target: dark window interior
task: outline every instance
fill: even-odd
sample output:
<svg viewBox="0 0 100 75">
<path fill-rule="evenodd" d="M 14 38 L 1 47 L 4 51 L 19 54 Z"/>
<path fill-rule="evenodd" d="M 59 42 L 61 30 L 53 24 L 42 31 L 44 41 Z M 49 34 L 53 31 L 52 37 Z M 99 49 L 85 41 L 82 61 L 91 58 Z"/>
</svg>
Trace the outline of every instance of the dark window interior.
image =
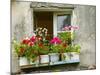
<svg viewBox="0 0 100 75">
<path fill-rule="evenodd" d="M 44 27 L 48 29 L 48 35 L 47 39 L 49 40 L 53 38 L 53 12 L 34 12 L 35 16 L 34 14 L 34 23 L 35 25 L 34 30 L 38 27 L 40 27 L 44 28 Z"/>
</svg>

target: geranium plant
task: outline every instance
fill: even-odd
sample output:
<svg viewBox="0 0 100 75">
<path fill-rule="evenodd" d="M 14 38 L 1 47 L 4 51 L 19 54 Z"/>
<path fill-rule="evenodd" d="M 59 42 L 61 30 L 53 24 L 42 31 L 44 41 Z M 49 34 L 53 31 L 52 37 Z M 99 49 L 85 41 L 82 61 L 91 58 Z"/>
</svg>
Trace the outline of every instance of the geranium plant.
<svg viewBox="0 0 100 75">
<path fill-rule="evenodd" d="M 74 38 L 75 37 L 73 31 L 79 29 L 79 27 L 77 26 L 64 26 L 66 27 L 62 28 L 62 32 L 58 33 L 58 37 L 59 37 L 65 42 L 69 44 L 71 44 L 71 42 Z"/>
<path fill-rule="evenodd" d="M 18 42 L 14 40 L 14 45 L 15 51 L 19 57 L 24 57 L 28 59 L 32 62 L 36 62 L 34 61 L 39 60 L 41 64 L 42 63 L 49 63 L 49 55 L 50 57 L 50 61 L 53 62 L 57 62 L 59 61 L 59 57 L 61 58 L 65 58 L 67 61 L 68 56 L 69 58 L 68 53 L 74 52 L 73 53 L 75 52 L 80 53 L 80 46 L 78 45 L 71 45 L 71 44 L 70 42 L 68 45 L 69 40 L 71 42 L 72 38 L 72 32 L 66 32 L 69 31 L 73 28 L 73 29 L 76 27 L 68 26 L 70 27 L 66 27 L 62 30 L 65 31 L 65 32 L 58 33 L 58 37 L 55 37 L 49 41 L 47 39 L 46 41 L 47 31 L 49 31 L 45 28 L 38 28 L 36 29 L 36 33 L 35 35 L 30 37 L 31 38 L 27 37 L 25 38 L 19 42 Z"/>
<path fill-rule="evenodd" d="M 49 42 L 54 45 L 59 44 L 61 44 L 61 42 L 60 38 L 56 37 L 55 37 Z"/>
<path fill-rule="evenodd" d="M 70 43 L 72 39 L 71 40 L 72 33 L 70 32 L 60 32 L 62 33 L 58 33 L 58 37 L 59 37 L 64 41 L 62 42 L 69 43 Z"/>
<path fill-rule="evenodd" d="M 19 57 L 27 56 L 26 55 L 26 54 L 28 47 L 32 44 L 28 42 L 30 42 L 29 39 L 26 38 L 20 42 L 18 42 L 15 40 L 13 41 L 14 45 L 15 51 Z"/>
<path fill-rule="evenodd" d="M 62 41 L 59 39 L 61 38 L 55 37 L 50 41 L 51 47 L 50 48 L 50 52 L 55 53 L 61 52 L 60 51 L 61 49 L 60 45 Z"/>
<path fill-rule="evenodd" d="M 27 54 L 27 58 L 31 61 L 33 62 L 37 59 L 38 59 L 39 54 L 38 51 L 38 46 L 35 44 L 31 46 L 28 48 Z"/>
<path fill-rule="evenodd" d="M 35 44 L 36 40 L 36 38 L 37 37 L 33 36 L 30 38 L 27 37 L 22 40 L 20 41 L 22 42 L 18 42 L 14 40 L 14 46 L 15 50 L 18 55 L 18 56 L 22 57 L 20 56 L 27 56 L 27 54 L 31 47 Z"/>
</svg>

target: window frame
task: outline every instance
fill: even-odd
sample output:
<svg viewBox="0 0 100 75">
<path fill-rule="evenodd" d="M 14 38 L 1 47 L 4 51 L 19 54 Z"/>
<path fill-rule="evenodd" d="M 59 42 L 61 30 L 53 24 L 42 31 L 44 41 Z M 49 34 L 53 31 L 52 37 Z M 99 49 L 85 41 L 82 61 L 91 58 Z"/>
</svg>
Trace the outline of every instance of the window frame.
<svg viewBox="0 0 100 75">
<path fill-rule="evenodd" d="M 57 33 L 63 32 L 65 31 L 57 31 L 57 16 L 60 15 L 67 15 L 67 14 L 71 15 L 71 25 L 72 23 L 72 11 L 69 11 L 65 12 L 54 12 L 53 15 L 53 36 L 56 37 L 57 35 Z M 71 32 L 73 31 L 69 31 L 67 32 Z"/>
</svg>

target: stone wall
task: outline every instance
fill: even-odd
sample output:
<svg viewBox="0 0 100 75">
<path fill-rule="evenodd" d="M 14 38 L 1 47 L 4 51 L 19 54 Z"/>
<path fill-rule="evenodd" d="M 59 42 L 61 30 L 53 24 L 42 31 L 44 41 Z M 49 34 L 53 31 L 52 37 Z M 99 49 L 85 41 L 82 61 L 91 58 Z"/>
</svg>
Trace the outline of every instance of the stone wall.
<svg viewBox="0 0 100 75">
<path fill-rule="evenodd" d="M 74 9 L 72 15 L 72 25 L 77 25 L 81 28 L 77 31 L 75 31 L 75 39 L 74 43 L 77 43 L 81 45 L 80 63 L 79 65 L 86 66 L 91 65 L 95 65 L 96 63 L 95 55 L 96 53 L 95 43 L 96 37 L 95 39 L 96 33 L 96 8 L 95 6 L 91 6 L 77 5 L 68 5 L 68 7 L 74 7 Z M 12 33 L 11 31 L 12 35 L 12 39 L 15 36 L 18 41 L 20 40 L 27 35 L 33 31 L 33 21 L 34 23 L 33 16 L 34 14 L 33 13 L 34 9 L 29 7 L 32 7 L 32 6 L 30 6 L 31 4 L 31 2 L 13 2 L 12 5 L 11 15 L 12 17 L 12 23 L 11 27 Z M 15 50 L 12 47 L 12 72 L 17 72 L 19 70 L 18 63 L 18 59 L 16 55 L 13 51 Z M 56 8 L 58 5 L 59 7 L 57 8 L 61 8 L 64 7 L 64 9 L 67 8 L 67 5 L 59 4 L 49 4 L 50 8 L 52 6 Z M 74 68 L 75 71 L 75 67 L 73 65 L 72 69 Z M 33 4 L 33 7 L 36 5 Z M 45 5 L 46 7 L 46 3 L 44 3 Z M 39 3 L 34 3 L 37 4 Z M 40 5 L 42 4 L 41 2 Z M 47 6 L 48 8 L 48 3 Z"/>
</svg>

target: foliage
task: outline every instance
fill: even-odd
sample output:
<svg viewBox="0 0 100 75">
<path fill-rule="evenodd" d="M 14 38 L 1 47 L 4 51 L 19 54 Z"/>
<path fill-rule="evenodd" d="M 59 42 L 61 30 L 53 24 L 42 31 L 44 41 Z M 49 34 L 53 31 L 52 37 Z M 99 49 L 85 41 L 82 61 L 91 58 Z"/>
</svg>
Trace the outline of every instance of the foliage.
<svg viewBox="0 0 100 75">
<path fill-rule="evenodd" d="M 16 54 L 20 57 L 26 56 L 27 48 L 28 46 L 24 44 L 19 43 L 14 40 L 14 42 L 13 42 Z"/>
<path fill-rule="evenodd" d="M 72 41 L 74 39 L 75 35 L 73 31 L 76 30 L 80 29 L 79 28 L 78 26 L 73 26 L 69 25 L 71 26 L 66 26 L 63 28 L 62 29 L 63 31 L 59 33 L 58 34 L 58 38 L 59 36 L 61 40 L 68 42 Z"/>
<path fill-rule="evenodd" d="M 59 53 L 72 52 L 76 52 L 80 53 L 80 45 L 75 45 L 67 44 L 66 41 L 68 42 L 72 40 L 74 36 L 72 32 L 68 32 L 64 31 L 65 32 L 58 33 L 58 37 L 55 37 L 49 41 L 45 39 L 47 38 L 45 38 L 47 35 L 47 31 L 49 31 L 45 28 L 39 28 L 37 29 L 36 30 L 36 35 L 29 38 L 29 37 L 24 38 L 24 39 L 19 42 L 18 43 L 15 39 L 13 42 L 16 54 L 20 57 L 26 57 L 30 60 L 34 61 L 34 59 L 36 59 L 39 55 L 43 54 L 54 53 Z"/>
<path fill-rule="evenodd" d="M 58 44 L 56 45 L 51 45 L 50 48 L 50 53 L 59 53 L 61 49 L 60 45 Z"/>
<path fill-rule="evenodd" d="M 80 53 L 80 49 L 81 49 L 80 45 L 76 44 L 77 45 L 72 45 L 74 46 L 70 45 L 66 48 L 66 52 L 75 52 Z"/>
<path fill-rule="evenodd" d="M 74 44 L 74 48 L 76 52 L 80 53 L 80 49 L 81 49 L 80 45 L 76 44 L 75 46 Z"/>
<path fill-rule="evenodd" d="M 48 54 L 49 52 L 49 46 L 47 46 L 45 45 L 41 43 L 39 44 L 38 45 L 39 54 Z"/>
<path fill-rule="evenodd" d="M 72 33 L 70 32 L 61 32 L 57 34 L 59 35 L 58 36 L 61 40 L 69 42 L 68 41 L 73 40 L 71 39 Z"/>
<path fill-rule="evenodd" d="M 26 56 L 27 54 L 27 58 L 31 60 L 32 58 L 34 61 L 35 57 L 36 59 L 39 54 L 38 51 L 38 46 L 36 45 L 32 45 L 34 46 L 30 46 L 27 51 L 26 54 L 27 52 Z"/>
</svg>

